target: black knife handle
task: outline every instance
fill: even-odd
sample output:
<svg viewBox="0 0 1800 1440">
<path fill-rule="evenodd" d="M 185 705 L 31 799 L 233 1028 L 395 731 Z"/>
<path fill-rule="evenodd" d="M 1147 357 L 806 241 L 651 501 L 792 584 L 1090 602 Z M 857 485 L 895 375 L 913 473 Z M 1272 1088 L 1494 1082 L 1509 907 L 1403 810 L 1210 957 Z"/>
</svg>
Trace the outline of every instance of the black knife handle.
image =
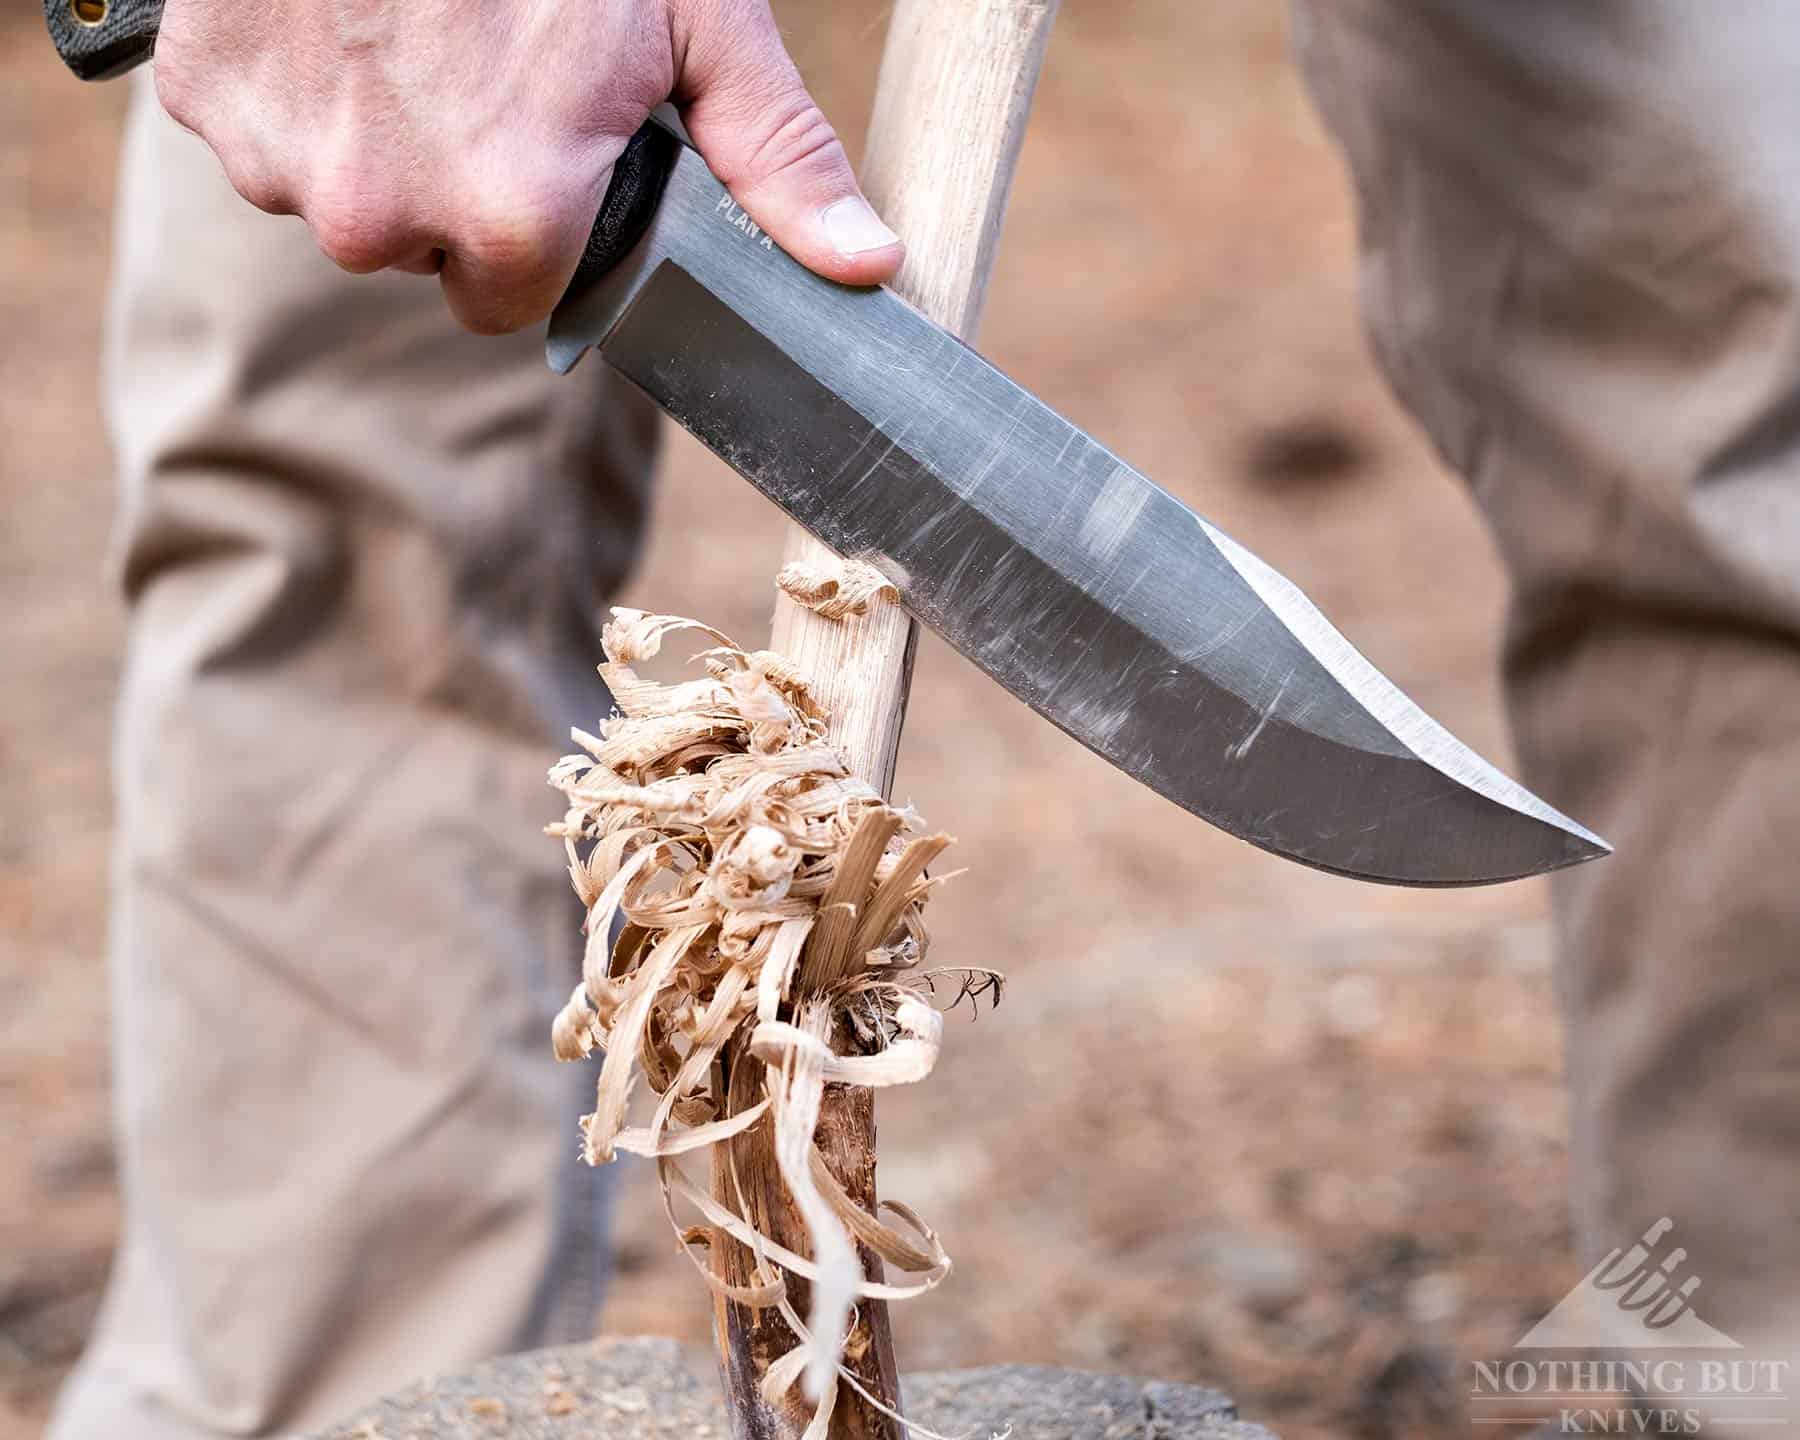
<svg viewBox="0 0 1800 1440">
<path fill-rule="evenodd" d="M 45 17 L 56 48 L 67 65 L 81 80 L 98 81 L 120 75 L 151 57 L 163 7 L 163 0 L 43 0 Z"/>
<path fill-rule="evenodd" d="M 586 291 L 614 267 L 639 240 L 653 217 L 683 142 L 654 119 L 649 119 L 638 129 L 615 164 L 612 176 L 580 261 L 562 299 L 562 304 Z"/>
</svg>

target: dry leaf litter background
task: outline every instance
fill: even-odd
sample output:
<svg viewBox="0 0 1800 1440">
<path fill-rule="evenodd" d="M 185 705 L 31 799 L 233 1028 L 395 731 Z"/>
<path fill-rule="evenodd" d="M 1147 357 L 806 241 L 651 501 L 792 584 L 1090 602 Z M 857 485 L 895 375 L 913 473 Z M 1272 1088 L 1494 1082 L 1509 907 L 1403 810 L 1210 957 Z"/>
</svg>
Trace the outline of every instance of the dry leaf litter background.
<svg viewBox="0 0 1800 1440">
<path fill-rule="evenodd" d="M 931 1082 L 883 1091 L 879 1105 L 883 1191 L 914 1203 L 957 1257 L 950 1281 L 894 1318 L 902 1365 L 918 1369 L 1022 1359 L 1222 1382 L 1289 1438 L 1447 1434 L 1471 1359 L 1501 1352 L 1576 1278 L 1563 1256 L 1565 1129 L 1542 892 L 1536 885 L 1449 895 L 1362 887 L 1277 862 L 1215 833 L 1122 779 L 929 639 L 922 646 L 895 796 L 955 829 L 964 876 L 932 898 L 937 963 L 1004 969 L 1008 999 L 975 1030 L 951 1016 Z M 981 340 L 998 363 L 1299 581 L 1370 655 L 1458 734 L 1504 758 L 1493 666 L 1504 590 L 1480 521 L 1375 380 L 1353 321 L 1354 244 L 1345 183 L 1286 60 L 1282 7 L 1260 0 L 1066 0 L 1024 152 Z M 37 5 L 0 10 L 0 319 L 1 651 L 0 798 L 0 1440 L 32 1437 L 98 1303 L 116 1217 L 103 1045 L 107 744 L 122 622 L 100 566 L 112 496 L 93 395 L 120 92 L 75 87 L 44 45 Z M 751 644 L 765 636 L 781 523 L 749 489 L 679 437 L 670 446 L 649 554 L 620 603 L 699 615 Z M 627 1157 L 607 1330 L 672 1333 L 705 1347 L 708 1305 L 670 1234 L 651 1162 Z M 777 0 L 796 58 L 856 149 L 877 63 L 884 11 L 860 0 Z"/>
</svg>

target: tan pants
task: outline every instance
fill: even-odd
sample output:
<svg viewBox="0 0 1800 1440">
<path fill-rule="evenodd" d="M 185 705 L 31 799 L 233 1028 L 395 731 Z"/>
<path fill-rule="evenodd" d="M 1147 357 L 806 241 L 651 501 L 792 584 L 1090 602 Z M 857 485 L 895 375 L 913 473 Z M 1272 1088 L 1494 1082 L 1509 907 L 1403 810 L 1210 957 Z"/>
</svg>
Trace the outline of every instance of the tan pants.
<svg viewBox="0 0 1800 1440">
<path fill-rule="evenodd" d="M 1578 0 L 1301 0 L 1298 48 L 1322 109 L 1351 162 L 1361 214 L 1365 317 L 1389 379 L 1482 504 L 1516 583 L 1506 642 L 1506 691 L 1526 781 L 1614 842 L 1615 856 L 1559 878 L 1555 896 L 1573 1108 L 1572 1166 L 1578 1236 L 1590 1262 L 1668 1216 L 1701 1284 L 1695 1311 L 1747 1347 L 1800 1361 L 1800 296 L 1800 18 L 1785 0 Z"/>
<path fill-rule="evenodd" d="M 471 342 L 453 334 L 429 282 L 341 277 L 315 257 L 303 229 L 237 205 L 196 143 L 151 120 L 141 94 L 127 164 L 112 396 L 125 465 L 124 577 L 135 606 L 130 671 L 121 715 L 116 1010 L 127 1238 L 99 1336 L 63 1403 L 55 1437 L 256 1435 L 318 1422 L 403 1379 L 580 1325 L 588 1311 L 596 1190 L 567 1182 L 576 1075 L 550 1069 L 541 1024 L 567 988 L 573 932 L 553 849 L 535 836 L 555 732 L 596 712 L 589 615 L 630 551 L 648 433 L 590 363 L 571 384 L 546 377 L 533 340 Z M 1488 511 L 1518 585 L 1506 651 L 1509 697 L 1528 780 L 1617 843 L 1618 855 L 1565 877 L 1556 893 L 1575 1112 L 1574 1169 L 1582 1246 L 1601 1253 L 1668 1214 L 1693 1256 L 1703 1316 L 1746 1344 L 1792 1344 L 1800 1328 L 1800 417 L 1800 37 L 1782 0 L 1454 0 L 1307 0 L 1301 52 L 1357 177 L 1370 325 L 1388 374 Z"/>
<path fill-rule="evenodd" d="M 124 474 L 119 556 L 133 615 L 118 732 L 113 988 L 124 1237 L 98 1331 L 50 1427 L 57 1440 L 174 1440 L 308 1430 L 419 1374 L 591 1330 L 603 1272 L 604 1181 L 577 1163 L 576 1121 L 592 1077 L 551 1060 L 546 1025 L 577 976 L 579 920 L 556 847 L 538 832 L 560 812 L 544 773 L 572 723 L 592 724 L 607 704 L 595 673 L 597 614 L 633 555 L 653 448 L 653 418 L 593 365 L 562 381 L 544 368 L 540 335 L 486 341 L 457 332 L 429 279 L 344 276 L 320 257 L 299 221 L 260 216 L 232 195 L 206 148 L 165 121 L 140 82 L 125 156 L 108 396 Z"/>
</svg>

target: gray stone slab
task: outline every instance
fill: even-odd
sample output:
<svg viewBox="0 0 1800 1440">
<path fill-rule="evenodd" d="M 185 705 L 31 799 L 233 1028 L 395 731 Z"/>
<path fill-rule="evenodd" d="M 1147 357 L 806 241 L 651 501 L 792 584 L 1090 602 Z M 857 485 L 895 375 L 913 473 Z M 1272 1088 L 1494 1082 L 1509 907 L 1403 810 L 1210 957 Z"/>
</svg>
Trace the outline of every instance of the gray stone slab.
<svg viewBox="0 0 1800 1440">
<path fill-rule="evenodd" d="M 387 1398 L 320 1436 L 315 1440 L 663 1440 L 663 1436 L 722 1440 L 728 1433 L 715 1381 L 697 1379 L 681 1344 L 662 1338 L 613 1339 L 508 1356 L 451 1376 L 435 1377 Z"/>
<path fill-rule="evenodd" d="M 942 1435 L 981 1439 L 1010 1430 L 1015 1440 L 1274 1440 L 1268 1430 L 1239 1420 L 1235 1405 L 1224 1393 L 1205 1387 L 1037 1366 L 999 1366 L 907 1376 L 901 1384 L 907 1419 Z"/>
<path fill-rule="evenodd" d="M 729 1430 L 711 1371 L 699 1376 L 688 1352 L 672 1339 L 614 1339 L 505 1357 L 456 1375 L 435 1378 L 396 1394 L 311 1440 L 669 1440 L 726 1440 Z M 945 1436 L 974 1440 L 1010 1432 L 1014 1440 L 1274 1440 L 1269 1431 L 1239 1419 L 1228 1396 L 1204 1387 L 1033 1366 L 1000 1366 L 908 1376 L 902 1383 L 909 1421 Z"/>
</svg>

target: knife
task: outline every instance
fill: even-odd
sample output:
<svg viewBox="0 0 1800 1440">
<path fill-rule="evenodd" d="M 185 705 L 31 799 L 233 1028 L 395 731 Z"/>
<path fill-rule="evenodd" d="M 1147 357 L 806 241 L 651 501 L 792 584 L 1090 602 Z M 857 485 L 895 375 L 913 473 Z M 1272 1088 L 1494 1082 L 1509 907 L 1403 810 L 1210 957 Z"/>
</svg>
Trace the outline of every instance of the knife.
<svg viewBox="0 0 1800 1440">
<path fill-rule="evenodd" d="M 1425 714 L 1343 638 L 1297 587 L 885 288 L 850 288 L 818 277 L 779 250 L 674 130 L 652 117 L 620 156 L 577 272 L 549 321 L 548 362 L 565 373 L 592 347 L 789 515 L 842 555 L 870 562 L 894 584 L 905 607 L 1019 699 L 1125 772 L 1189 811 L 1252 844 L 1316 868 L 1367 880 L 1423 886 L 1498 883 L 1609 854 L 1607 843 L 1494 768 Z M 44 0 L 53 38 L 78 76 L 105 79 L 144 59 L 153 45 L 161 0 Z"/>
</svg>

